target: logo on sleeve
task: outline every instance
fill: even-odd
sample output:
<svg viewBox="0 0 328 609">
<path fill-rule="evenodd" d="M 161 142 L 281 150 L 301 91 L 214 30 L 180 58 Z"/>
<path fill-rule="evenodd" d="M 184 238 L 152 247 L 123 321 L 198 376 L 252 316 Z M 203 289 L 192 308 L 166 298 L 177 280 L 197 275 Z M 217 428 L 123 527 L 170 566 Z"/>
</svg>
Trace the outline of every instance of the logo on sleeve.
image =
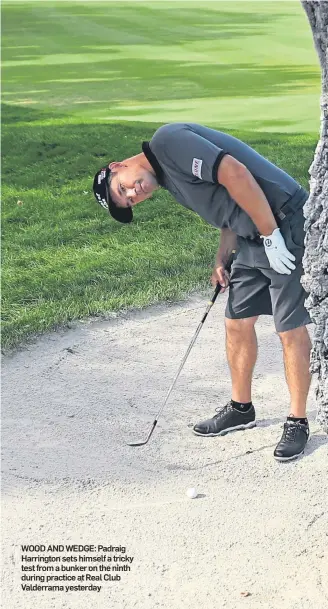
<svg viewBox="0 0 328 609">
<path fill-rule="evenodd" d="M 202 179 L 201 171 L 203 162 L 201 159 L 193 158 L 192 167 L 192 174 L 201 179 Z"/>
</svg>

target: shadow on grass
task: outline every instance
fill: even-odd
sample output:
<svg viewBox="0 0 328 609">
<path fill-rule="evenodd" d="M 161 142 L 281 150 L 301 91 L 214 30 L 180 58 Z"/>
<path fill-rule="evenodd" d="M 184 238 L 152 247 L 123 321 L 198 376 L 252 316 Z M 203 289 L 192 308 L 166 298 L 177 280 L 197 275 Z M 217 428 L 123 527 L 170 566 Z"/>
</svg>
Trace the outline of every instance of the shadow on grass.
<svg viewBox="0 0 328 609">
<path fill-rule="evenodd" d="M 201 10 L 189 3 L 188 8 L 176 7 L 161 8 L 146 6 L 113 5 L 110 11 L 97 8 L 76 5 L 67 2 L 67 8 L 62 5 L 42 6 L 36 11 L 34 6 L 19 6 L 19 16 L 25 27 L 36 34 L 34 42 L 38 42 L 38 33 L 42 31 L 43 35 L 51 38 L 57 31 L 65 41 L 64 48 L 72 48 L 75 42 L 71 32 L 76 30 L 80 49 L 83 40 L 94 44 L 91 48 L 97 51 L 96 40 L 101 53 L 101 43 L 106 43 L 111 46 L 121 45 L 123 37 L 125 46 L 141 44 L 167 46 L 178 42 L 184 44 L 190 41 L 214 40 L 263 36 L 271 32 L 273 27 L 291 14 L 282 11 L 268 14 L 256 10 L 252 12 L 230 11 L 214 8 L 214 10 L 202 6 Z M 17 10 L 9 5 L 4 8 L 3 21 L 5 30 L 17 32 Z M 35 51 L 31 53 L 36 56 Z"/>
<path fill-rule="evenodd" d="M 24 178 L 28 179 L 27 167 L 38 166 L 38 181 L 33 180 L 33 185 L 46 183 L 51 187 L 51 164 L 61 165 L 61 176 L 66 176 L 71 181 L 80 176 L 93 175 L 101 163 L 113 160 L 120 160 L 141 152 L 141 144 L 143 140 L 149 140 L 161 123 L 123 121 L 118 123 L 103 123 L 50 125 L 53 119 L 66 118 L 67 114 L 52 113 L 40 110 L 3 103 L 1 107 L 3 128 L 2 133 L 3 173 L 4 185 L 12 174 L 12 168 L 15 167 L 15 183 Z M 281 162 L 280 153 L 285 149 L 283 169 L 288 170 L 289 149 L 299 149 L 299 160 L 300 174 L 306 174 L 316 143 L 312 134 L 259 133 L 229 129 L 225 131 L 242 139 L 262 154 L 262 145 L 270 149 L 270 160 L 278 164 Z M 11 130 L 5 128 L 16 123 L 29 123 L 18 125 L 13 139 Z M 49 124 L 35 125 L 35 129 L 31 130 L 32 124 L 48 118 Z M 303 139 L 301 147 L 297 135 Z M 285 120 L 277 123 L 284 126 Z M 28 183 L 22 183 L 28 187 Z"/>
<path fill-rule="evenodd" d="M 49 110 L 39 109 L 23 106 L 19 106 L 7 103 L 1 103 L 1 122 L 3 127 L 4 127 L 18 123 L 31 123 L 42 120 L 51 120 L 65 117 L 68 115 L 59 113 L 56 111 L 50 112 Z M 3 151 L 6 155 L 6 150 Z"/>
<path fill-rule="evenodd" d="M 96 112 L 103 111 L 114 116 L 122 105 L 130 103 L 135 105 L 139 103 L 149 104 L 163 102 L 164 107 L 174 100 L 202 100 L 206 98 L 274 97 L 287 94 L 291 91 L 298 93 L 312 89 L 320 88 L 320 70 L 304 65 L 285 65 L 261 66 L 242 62 L 217 64 L 215 60 L 216 53 L 213 51 L 213 60 L 207 61 L 182 60 L 175 54 L 171 59 L 133 58 L 115 58 L 109 54 L 107 59 L 100 55 L 98 62 L 97 54 L 83 65 L 83 73 L 73 57 L 70 63 L 69 52 L 65 63 L 61 65 L 60 56 L 56 65 L 28 65 L 28 70 L 20 78 L 21 89 L 14 94 L 24 108 L 22 97 L 28 95 L 30 105 L 37 104 L 42 116 L 52 118 L 46 109 L 50 105 L 62 111 L 73 113 L 79 108 L 95 108 Z M 45 88 L 45 92 L 40 94 L 23 93 L 27 86 L 27 79 L 32 82 L 37 81 L 39 86 Z M 30 119 L 28 113 L 25 120 L 33 120 L 33 112 Z M 16 120 L 17 113 L 12 111 L 13 119 Z M 11 84 L 8 80 L 8 91 L 11 92 Z M 3 87 L 5 94 L 7 87 L 6 82 Z"/>
</svg>

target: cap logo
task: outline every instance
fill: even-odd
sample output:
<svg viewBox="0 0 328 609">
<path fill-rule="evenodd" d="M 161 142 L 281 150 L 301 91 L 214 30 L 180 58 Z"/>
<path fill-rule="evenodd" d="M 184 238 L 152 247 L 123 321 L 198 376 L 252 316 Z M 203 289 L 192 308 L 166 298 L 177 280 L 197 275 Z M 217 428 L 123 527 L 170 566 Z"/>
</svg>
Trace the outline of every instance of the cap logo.
<svg viewBox="0 0 328 609">
<path fill-rule="evenodd" d="M 107 201 L 100 196 L 99 193 L 95 193 L 98 200 L 98 201 L 102 207 L 103 207 L 107 210 L 108 210 L 108 206 Z"/>
<path fill-rule="evenodd" d="M 105 169 L 101 170 L 101 171 L 98 176 L 98 185 L 100 185 L 102 181 L 106 176 L 106 170 Z"/>
</svg>

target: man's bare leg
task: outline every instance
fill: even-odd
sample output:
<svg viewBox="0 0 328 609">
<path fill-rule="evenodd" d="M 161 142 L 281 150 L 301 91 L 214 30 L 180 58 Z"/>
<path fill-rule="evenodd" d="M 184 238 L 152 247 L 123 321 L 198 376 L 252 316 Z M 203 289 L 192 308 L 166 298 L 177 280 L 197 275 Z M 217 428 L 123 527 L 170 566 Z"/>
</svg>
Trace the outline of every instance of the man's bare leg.
<svg viewBox="0 0 328 609">
<path fill-rule="evenodd" d="M 232 384 L 232 399 L 237 402 L 246 403 L 251 402 L 251 390 L 252 376 L 257 357 L 257 339 L 254 326 L 259 316 L 234 320 L 225 318 L 226 332 L 226 347 L 227 357 L 230 369 Z"/>
<path fill-rule="evenodd" d="M 279 333 L 283 348 L 286 381 L 289 389 L 291 402 L 290 413 L 284 426 L 282 436 L 274 451 L 274 457 L 279 461 L 288 461 L 296 458 L 303 454 L 309 435 L 309 428 L 306 416 L 306 405 L 311 379 L 309 370 L 310 362 L 311 341 L 306 326 L 303 326 L 295 329 Z"/>
<path fill-rule="evenodd" d="M 291 404 L 290 412 L 295 417 L 306 418 L 306 404 L 311 382 L 311 376 L 309 371 L 310 363 L 310 354 L 312 345 L 306 325 L 295 329 L 279 333 L 283 348 L 285 372 L 286 379 L 290 394 Z"/>
<path fill-rule="evenodd" d="M 218 436 L 223 435 L 229 431 L 241 429 L 248 429 L 255 426 L 255 411 L 253 405 L 249 404 L 251 401 L 251 391 L 252 375 L 257 356 L 257 340 L 254 325 L 258 317 L 236 320 L 226 319 L 226 344 L 227 356 L 232 378 L 232 400 L 239 403 L 238 405 L 234 404 L 232 409 L 230 402 L 218 410 L 214 417 L 201 421 L 194 426 L 193 430 L 196 435 L 205 436 Z"/>
</svg>

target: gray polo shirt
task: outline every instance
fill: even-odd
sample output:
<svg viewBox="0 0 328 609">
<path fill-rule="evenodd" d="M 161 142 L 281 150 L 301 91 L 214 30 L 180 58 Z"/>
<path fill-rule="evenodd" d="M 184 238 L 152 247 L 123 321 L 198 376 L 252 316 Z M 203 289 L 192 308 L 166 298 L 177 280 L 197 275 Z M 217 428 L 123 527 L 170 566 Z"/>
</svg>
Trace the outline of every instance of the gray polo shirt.
<svg viewBox="0 0 328 609">
<path fill-rule="evenodd" d="M 150 156 L 154 156 L 161 168 L 160 184 L 172 194 L 177 201 L 187 208 L 192 210 L 213 226 L 220 228 L 228 228 L 241 237 L 254 238 L 259 232 L 254 223 L 229 194 L 226 188 L 217 182 L 217 172 L 220 163 L 225 154 L 229 154 L 245 165 L 262 189 L 273 211 L 277 210 L 299 189 L 299 184 L 285 172 L 273 164 L 239 139 L 225 133 L 193 123 L 175 123 L 162 126 L 157 130 L 149 143 Z M 142 148 L 150 160 L 147 150 Z"/>
</svg>

